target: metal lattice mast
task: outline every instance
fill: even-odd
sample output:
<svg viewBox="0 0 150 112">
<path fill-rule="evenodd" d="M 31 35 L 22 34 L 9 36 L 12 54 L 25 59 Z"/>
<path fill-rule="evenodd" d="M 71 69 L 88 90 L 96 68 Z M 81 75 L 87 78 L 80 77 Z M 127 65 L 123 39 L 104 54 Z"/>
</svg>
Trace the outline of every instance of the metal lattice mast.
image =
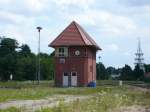
<svg viewBox="0 0 150 112">
<path fill-rule="evenodd" d="M 135 54 L 136 56 L 135 61 L 135 65 L 139 65 L 140 69 L 144 70 L 144 58 L 143 57 L 144 53 L 142 51 L 141 46 L 141 42 L 139 37 L 138 41 L 138 45 L 137 52 Z"/>
</svg>

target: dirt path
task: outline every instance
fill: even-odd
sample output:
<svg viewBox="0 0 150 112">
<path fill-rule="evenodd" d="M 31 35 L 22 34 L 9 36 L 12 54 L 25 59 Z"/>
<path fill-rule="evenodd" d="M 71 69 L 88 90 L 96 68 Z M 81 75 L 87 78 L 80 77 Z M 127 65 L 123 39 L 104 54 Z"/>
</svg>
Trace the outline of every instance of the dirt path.
<svg viewBox="0 0 150 112">
<path fill-rule="evenodd" d="M 139 106 L 136 105 L 128 107 L 123 107 L 117 112 L 150 112 L 150 106 L 144 106 L 146 107 L 142 106 Z"/>
<path fill-rule="evenodd" d="M 38 100 L 23 100 L 9 101 L 5 103 L 0 103 L 0 109 L 5 109 L 11 107 L 15 107 L 20 108 L 27 112 L 35 112 L 33 111 L 38 110 L 45 107 L 53 107 L 58 105 L 61 99 L 65 100 L 64 101 L 64 103 L 68 103 L 72 101 L 74 101 L 78 99 L 80 100 L 89 98 L 89 96 L 79 96 L 75 95 L 77 96 L 73 95 L 57 95 L 51 98 L 47 98 Z"/>
<path fill-rule="evenodd" d="M 150 93 L 150 88 L 146 88 L 135 86 L 128 85 L 129 89 L 138 91 L 141 90 L 139 91 Z"/>
</svg>

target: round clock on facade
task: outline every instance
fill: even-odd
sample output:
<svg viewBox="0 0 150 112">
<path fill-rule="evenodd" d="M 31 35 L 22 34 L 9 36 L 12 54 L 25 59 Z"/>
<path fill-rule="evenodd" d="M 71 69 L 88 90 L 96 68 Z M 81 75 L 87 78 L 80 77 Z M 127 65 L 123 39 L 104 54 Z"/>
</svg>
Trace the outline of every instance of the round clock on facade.
<svg viewBox="0 0 150 112">
<path fill-rule="evenodd" d="M 76 50 L 75 53 L 75 55 L 78 55 L 76 56 L 80 55 L 80 51 L 78 50 Z"/>
</svg>

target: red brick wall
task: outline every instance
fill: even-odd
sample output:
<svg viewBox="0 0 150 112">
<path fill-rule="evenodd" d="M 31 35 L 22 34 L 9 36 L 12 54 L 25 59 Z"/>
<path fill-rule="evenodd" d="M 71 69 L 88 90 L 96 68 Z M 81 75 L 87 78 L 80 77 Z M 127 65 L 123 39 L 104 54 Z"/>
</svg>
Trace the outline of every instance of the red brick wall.
<svg viewBox="0 0 150 112">
<path fill-rule="evenodd" d="M 78 80 L 78 86 L 85 86 L 90 82 L 94 80 L 96 80 L 96 53 L 95 49 L 90 48 L 86 47 L 69 47 L 69 57 L 63 58 L 64 60 L 65 58 L 65 63 L 59 63 L 60 59 L 60 58 L 55 57 L 55 84 L 58 86 L 62 86 L 63 74 L 63 72 L 67 72 L 71 73 L 71 72 L 75 71 L 77 72 Z M 79 55 L 81 56 L 76 56 L 74 52 L 77 50 L 79 50 L 81 54 Z M 92 71 L 90 67 L 92 66 Z"/>
</svg>

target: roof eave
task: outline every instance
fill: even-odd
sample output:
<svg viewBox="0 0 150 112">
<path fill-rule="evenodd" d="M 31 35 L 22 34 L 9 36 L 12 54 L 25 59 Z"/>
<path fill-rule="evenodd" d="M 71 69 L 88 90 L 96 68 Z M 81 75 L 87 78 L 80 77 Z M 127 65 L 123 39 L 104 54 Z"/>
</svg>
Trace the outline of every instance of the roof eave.
<svg viewBox="0 0 150 112">
<path fill-rule="evenodd" d="M 54 47 L 52 48 L 58 47 L 62 47 L 62 46 L 66 47 L 73 46 L 80 46 L 83 47 L 81 46 L 88 47 L 90 46 L 93 47 L 97 50 L 102 50 L 99 46 L 87 45 L 57 45 L 49 44 L 48 47 Z"/>
</svg>

